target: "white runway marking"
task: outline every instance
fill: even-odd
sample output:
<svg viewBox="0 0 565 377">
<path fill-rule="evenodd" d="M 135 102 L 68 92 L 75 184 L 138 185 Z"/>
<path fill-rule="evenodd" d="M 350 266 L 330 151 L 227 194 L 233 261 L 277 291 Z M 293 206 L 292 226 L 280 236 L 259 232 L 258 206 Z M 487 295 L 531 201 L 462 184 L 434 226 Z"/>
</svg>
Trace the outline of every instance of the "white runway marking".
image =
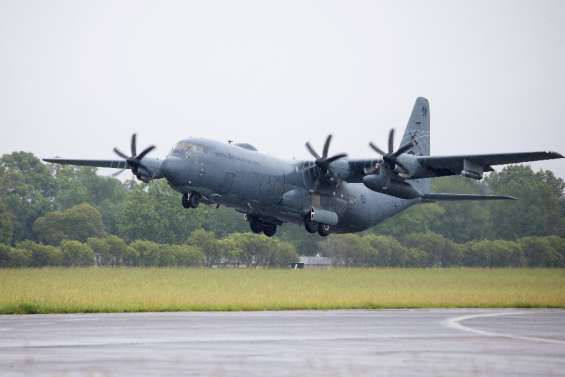
<svg viewBox="0 0 565 377">
<path fill-rule="evenodd" d="M 524 336 L 502 333 L 493 332 L 477 329 L 463 325 L 461 322 L 471 319 L 478 318 L 494 317 L 514 315 L 520 315 L 531 314 L 526 311 L 512 311 L 510 312 L 502 312 L 490 313 L 476 314 L 453 317 L 443 321 L 443 325 L 448 328 L 477 334 L 490 337 L 501 337 L 519 340 L 531 341 L 565 345 L 565 341 L 561 340 L 537 337 Z"/>
</svg>

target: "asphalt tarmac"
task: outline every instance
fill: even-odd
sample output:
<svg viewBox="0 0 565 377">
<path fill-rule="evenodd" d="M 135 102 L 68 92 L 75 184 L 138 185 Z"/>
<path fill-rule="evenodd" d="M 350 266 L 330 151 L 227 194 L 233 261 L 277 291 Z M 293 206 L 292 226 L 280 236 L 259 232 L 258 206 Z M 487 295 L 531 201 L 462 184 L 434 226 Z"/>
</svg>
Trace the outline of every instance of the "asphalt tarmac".
<svg viewBox="0 0 565 377">
<path fill-rule="evenodd" d="M 437 310 L 318 311 L 201 313 L 154 313 L 0 316 L 0 376 L 287 376 L 565 376 L 565 310 Z"/>
</svg>

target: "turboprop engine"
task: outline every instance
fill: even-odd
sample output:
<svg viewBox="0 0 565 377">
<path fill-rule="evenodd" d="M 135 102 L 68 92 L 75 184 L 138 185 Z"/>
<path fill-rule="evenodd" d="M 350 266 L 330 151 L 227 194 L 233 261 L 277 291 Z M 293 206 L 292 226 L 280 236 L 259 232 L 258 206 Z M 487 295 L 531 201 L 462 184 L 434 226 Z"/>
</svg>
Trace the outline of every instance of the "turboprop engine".
<svg viewBox="0 0 565 377">
<path fill-rule="evenodd" d="M 408 182 L 391 179 L 383 173 L 378 174 L 370 174 L 363 177 L 363 182 L 365 186 L 374 191 L 393 196 L 404 199 L 411 199 L 423 196 L 422 194 Z"/>
</svg>

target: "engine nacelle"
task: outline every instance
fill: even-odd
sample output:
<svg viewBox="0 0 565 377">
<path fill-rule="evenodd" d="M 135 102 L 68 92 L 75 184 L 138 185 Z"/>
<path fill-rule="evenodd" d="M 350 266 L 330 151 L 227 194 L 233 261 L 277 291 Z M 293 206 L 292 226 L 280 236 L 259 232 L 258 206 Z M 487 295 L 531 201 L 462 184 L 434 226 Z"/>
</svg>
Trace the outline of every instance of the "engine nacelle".
<svg viewBox="0 0 565 377">
<path fill-rule="evenodd" d="M 421 193 L 409 183 L 405 181 L 390 180 L 387 184 L 387 178 L 382 174 L 372 174 L 363 177 L 363 182 L 365 186 L 374 191 L 393 196 L 404 199 L 411 199 L 421 197 Z"/>
</svg>

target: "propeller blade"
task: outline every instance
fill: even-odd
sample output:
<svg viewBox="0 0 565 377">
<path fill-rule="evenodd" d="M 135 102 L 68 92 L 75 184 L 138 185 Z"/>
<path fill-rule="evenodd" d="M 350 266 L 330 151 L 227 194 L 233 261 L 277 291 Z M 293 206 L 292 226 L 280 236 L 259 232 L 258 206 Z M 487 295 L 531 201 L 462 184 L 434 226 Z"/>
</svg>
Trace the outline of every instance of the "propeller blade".
<svg viewBox="0 0 565 377">
<path fill-rule="evenodd" d="M 131 156 L 133 157 L 137 156 L 136 145 L 136 139 L 137 137 L 135 133 L 133 133 L 131 139 Z"/>
<path fill-rule="evenodd" d="M 374 143 L 370 142 L 369 145 L 373 150 L 383 156 L 387 154 L 377 146 Z"/>
<path fill-rule="evenodd" d="M 327 164 L 330 164 L 335 161 L 342 158 L 347 157 L 347 154 L 343 153 L 342 154 L 338 154 L 326 159 L 327 160 L 325 160 Z"/>
<path fill-rule="evenodd" d="M 128 169 L 122 169 L 112 174 L 111 177 L 116 177 L 123 173 L 123 172 L 127 170 Z"/>
<path fill-rule="evenodd" d="M 388 143 L 388 153 L 391 154 L 393 153 L 394 149 L 394 134 L 395 132 L 393 127 L 389 132 Z"/>
<path fill-rule="evenodd" d="M 136 159 L 139 161 L 143 159 L 147 154 L 156 148 L 154 145 L 151 145 L 143 150 L 139 155 L 137 155 Z"/>
<path fill-rule="evenodd" d="M 412 142 L 409 143 L 401 147 L 396 151 L 393 154 L 394 157 L 397 157 L 402 154 L 409 150 L 414 146 Z"/>
<path fill-rule="evenodd" d="M 118 149 L 116 148 L 114 148 L 113 151 L 119 156 L 127 160 L 130 158 L 130 157 L 126 155 Z"/>
<path fill-rule="evenodd" d="M 326 139 L 326 140 L 324 144 L 322 157 L 325 159 L 327 158 L 329 150 L 329 147 L 333 136 L 330 134 L 329 134 Z"/>
<path fill-rule="evenodd" d="M 312 147 L 308 141 L 305 145 L 308 150 L 311 154 L 316 160 L 320 160 L 321 158 L 317 153 Z"/>
</svg>

